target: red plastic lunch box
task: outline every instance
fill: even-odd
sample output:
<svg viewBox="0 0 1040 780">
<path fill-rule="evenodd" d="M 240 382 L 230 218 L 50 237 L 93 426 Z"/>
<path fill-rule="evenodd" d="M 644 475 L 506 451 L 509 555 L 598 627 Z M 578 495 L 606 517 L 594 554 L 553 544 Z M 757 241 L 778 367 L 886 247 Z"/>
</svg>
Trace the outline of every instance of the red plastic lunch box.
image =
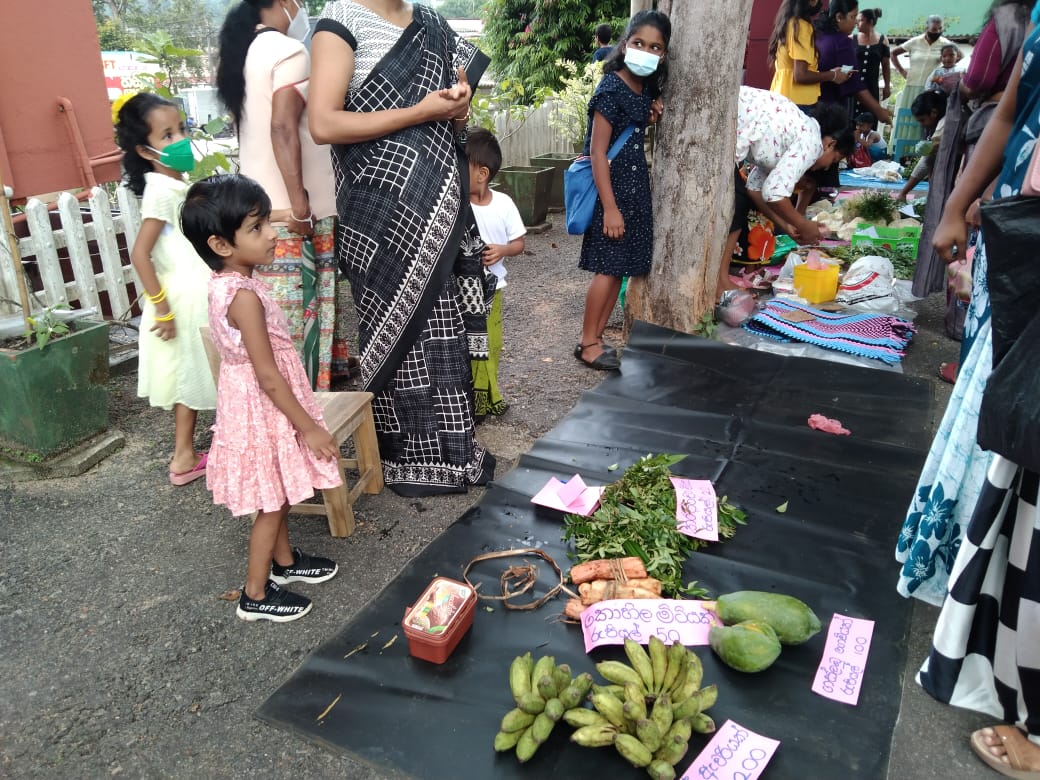
<svg viewBox="0 0 1040 780">
<path fill-rule="evenodd" d="M 477 599 L 474 589 L 462 582 L 438 576 L 430 584 L 416 603 L 406 609 L 402 625 L 409 644 L 409 651 L 412 656 L 437 664 L 444 663 L 472 625 Z"/>
</svg>

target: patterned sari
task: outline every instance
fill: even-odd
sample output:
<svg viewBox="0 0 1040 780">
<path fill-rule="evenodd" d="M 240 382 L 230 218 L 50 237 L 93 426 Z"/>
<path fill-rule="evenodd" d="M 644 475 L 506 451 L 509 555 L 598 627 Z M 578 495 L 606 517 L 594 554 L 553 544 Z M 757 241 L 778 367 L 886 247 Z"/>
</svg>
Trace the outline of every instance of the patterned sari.
<svg viewBox="0 0 1040 780">
<path fill-rule="evenodd" d="M 330 391 L 332 379 L 349 376 L 346 315 L 346 309 L 337 303 L 337 272 L 334 249 L 335 217 L 330 216 L 315 222 L 313 237 L 307 238 L 289 231 L 284 227 L 277 227 L 275 263 L 255 268 L 255 275 L 268 285 L 273 299 L 280 305 L 287 318 L 291 337 L 300 355 L 313 390 Z"/>
<path fill-rule="evenodd" d="M 401 495 L 416 496 L 465 491 L 469 485 L 486 483 L 494 473 L 494 458 L 477 444 L 473 434 L 472 380 L 458 273 L 471 237 L 465 157 L 448 121 L 410 126 L 373 141 L 332 147 L 340 225 L 337 239 L 340 264 L 350 282 L 357 310 L 362 383 L 376 396 L 373 405 L 386 484 Z M 328 3 L 317 30 L 336 33 L 355 49 L 355 75 L 343 105 L 350 112 L 372 112 L 416 105 L 430 92 L 454 85 L 458 66 L 465 70 L 470 84 L 476 84 L 488 63 L 487 56 L 456 35 L 441 17 L 424 5 L 413 5 L 413 20 L 384 51 L 373 52 L 371 42 L 386 41 L 399 30 L 361 5 L 344 0 Z"/>
</svg>

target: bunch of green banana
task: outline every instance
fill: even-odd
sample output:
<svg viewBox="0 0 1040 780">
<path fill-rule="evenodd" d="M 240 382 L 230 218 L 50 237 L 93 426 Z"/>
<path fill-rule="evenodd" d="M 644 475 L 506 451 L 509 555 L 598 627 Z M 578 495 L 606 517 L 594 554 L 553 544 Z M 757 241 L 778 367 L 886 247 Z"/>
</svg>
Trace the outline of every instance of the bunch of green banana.
<svg viewBox="0 0 1040 780">
<path fill-rule="evenodd" d="M 514 659 L 510 666 L 509 677 L 510 690 L 517 706 L 504 716 L 494 742 L 494 749 L 500 753 L 515 749 L 517 757 L 521 762 L 526 762 L 533 756 L 539 746 L 547 740 L 557 722 L 584 702 L 592 685 L 592 675 L 587 672 L 572 678 L 568 664 L 556 665 L 554 657 L 546 655 L 535 662 L 529 652 Z"/>
<path fill-rule="evenodd" d="M 589 747 L 613 746 L 624 758 L 637 767 L 644 767 L 655 780 L 672 780 L 676 775 L 674 767 L 685 755 L 692 732 L 711 733 L 716 729 L 713 720 L 704 712 L 717 701 L 717 687 L 712 685 L 702 689 L 702 666 L 698 657 L 679 643 L 666 647 L 657 637 L 651 637 L 648 651 L 632 640 L 625 640 L 625 652 L 631 665 L 616 661 L 607 661 L 597 664 L 597 670 L 611 684 L 604 686 L 592 686 L 591 700 L 594 710 L 579 709 L 566 712 L 563 719 L 576 729 L 571 738 L 577 744 Z"/>
</svg>

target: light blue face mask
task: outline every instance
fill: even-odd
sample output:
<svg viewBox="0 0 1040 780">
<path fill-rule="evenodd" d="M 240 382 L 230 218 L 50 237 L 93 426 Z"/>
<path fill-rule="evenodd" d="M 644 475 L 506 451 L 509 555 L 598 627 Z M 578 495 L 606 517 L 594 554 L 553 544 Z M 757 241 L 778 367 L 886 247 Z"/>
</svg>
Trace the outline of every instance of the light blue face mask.
<svg viewBox="0 0 1040 780">
<path fill-rule="evenodd" d="M 629 47 L 627 47 L 624 60 L 625 66 L 635 75 L 641 77 L 647 77 L 653 74 L 658 68 L 660 56 Z"/>
</svg>

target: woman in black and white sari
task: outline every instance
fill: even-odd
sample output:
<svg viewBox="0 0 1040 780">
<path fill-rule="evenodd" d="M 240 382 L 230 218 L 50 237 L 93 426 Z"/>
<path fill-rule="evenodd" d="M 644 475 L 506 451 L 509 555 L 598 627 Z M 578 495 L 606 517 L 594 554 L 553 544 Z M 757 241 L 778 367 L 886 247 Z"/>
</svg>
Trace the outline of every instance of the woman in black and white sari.
<svg viewBox="0 0 1040 780">
<path fill-rule="evenodd" d="M 489 62 L 485 55 L 455 34 L 442 18 L 426 6 L 394 0 L 334 0 L 327 5 L 313 37 L 309 107 L 310 130 L 319 143 L 331 143 L 340 223 L 337 239 L 341 267 L 350 280 L 358 316 L 363 387 L 375 394 L 374 411 L 386 484 L 401 495 L 416 496 L 465 491 L 469 485 L 486 483 L 493 475 L 495 461 L 474 439 L 470 358 L 461 305 L 479 279 L 459 279 L 463 250 L 473 244 L 468 203 L 468 169 L 462 149 L 472 90 Z"/>
</svg>

